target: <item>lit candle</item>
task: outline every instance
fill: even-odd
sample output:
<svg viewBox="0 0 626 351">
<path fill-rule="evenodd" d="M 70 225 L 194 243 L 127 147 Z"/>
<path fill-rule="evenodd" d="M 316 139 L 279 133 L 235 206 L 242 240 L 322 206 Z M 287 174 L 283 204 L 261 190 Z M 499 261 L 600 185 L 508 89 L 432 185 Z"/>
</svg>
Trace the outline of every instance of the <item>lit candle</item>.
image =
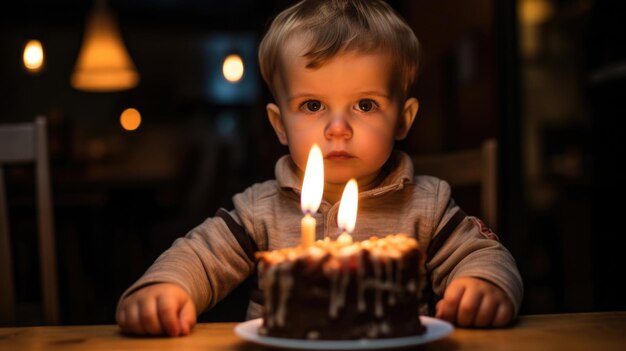
<svg viewBox="0 0 626 351">
<path fill-rule="evenodd" d="M 308 158 L 304 176 L 301 198 L 301 207 L 304 217 L 301 222 L 301 233 L 302 245 L 306 247 L 310 246 L 315 240 L 315 234 L 316 220 L 312 216 L 318 209 L 322 199 L 324 183 L 324 172 L 322 151 L 315 143 L 311 148 Z"/>
<path fill-rule="evenodd" d="M 358 186 L 355 179 L 351 179 L 346 185 L 343 192 L 338 213 L 338 225 L 342 232 L 337 239 L 337 242 L 343 245 L 348 245 L 352 243 L 352 239 L 351 234 L 355 227 L 358 204 Z"/>
</svg>

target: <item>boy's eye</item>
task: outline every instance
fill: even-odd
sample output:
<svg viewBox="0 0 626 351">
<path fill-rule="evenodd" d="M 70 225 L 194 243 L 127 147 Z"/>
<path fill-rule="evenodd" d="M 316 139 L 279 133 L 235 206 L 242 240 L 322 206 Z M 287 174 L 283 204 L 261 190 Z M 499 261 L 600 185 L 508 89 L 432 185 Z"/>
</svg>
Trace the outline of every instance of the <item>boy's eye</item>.
<svg viewBox="0 0 626 351">
<path fill-rule="evenodd" d="M 376 102 L 370 99 L 363 99 L 358 102 L 357 106 L 358 110 L 362 111 L 363 112 L 369 112 L 376 109 L 378 107 L 377 106 Z"/>
<path fill-rule="evenodd" d="M 320 101 L 316 100 L 308 100 L 301 105 L 301 108 L 308 112 L 316 112 L 322 109 L 322 105 Z"/>
</svg>

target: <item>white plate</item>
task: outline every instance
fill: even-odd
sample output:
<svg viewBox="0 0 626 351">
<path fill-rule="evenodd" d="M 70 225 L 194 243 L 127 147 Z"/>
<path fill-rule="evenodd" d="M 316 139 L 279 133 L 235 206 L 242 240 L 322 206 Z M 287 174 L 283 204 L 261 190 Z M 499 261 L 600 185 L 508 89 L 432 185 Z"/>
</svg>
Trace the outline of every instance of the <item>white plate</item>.
<svg viewBox="0 0 626 351">
<path fill-rule="evenodd" d="M 234 330 L 238 336 L 248 341 L 259 344 L 268 346 L 298 349 L 331 350 L 355 350 L 392 348 L 416 345 L 431 342 L 449 335 L 454 329 L 450 323 L 439 319 L 424 316 L 420 316 L 421 322 L 426 328 L 426 332 L 420 335 L 405 337 L 381 339 L 339 340 L 314 340 L 292 339 L 263 336 L 258 334 L 258 330 L 262 323 L 262 318 L 255 319 L 238 324 Z"/>
</svg>

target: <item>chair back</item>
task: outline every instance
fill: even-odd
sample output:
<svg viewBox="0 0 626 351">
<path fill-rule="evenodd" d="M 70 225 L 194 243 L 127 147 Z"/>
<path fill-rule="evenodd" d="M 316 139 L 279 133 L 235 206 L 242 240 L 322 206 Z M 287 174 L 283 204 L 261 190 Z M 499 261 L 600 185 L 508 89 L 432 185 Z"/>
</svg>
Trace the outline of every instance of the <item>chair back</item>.
<svg viewBox="0 0 626 351">
<path fill-rule="evenodd" d="M 480 197 L 481 219 L 496 231 L 498 223 L 498 198 L 497 191 L 498 187 L 497 170 L 497 142 L 493 139 L 486 139 L 479 148 L 426 155 L 416 155 L 412 157 L 416 174 L 425 174 L 435 176 L 448 182 L 452 188 L 475 185 L 480 186 Z"/>
<path fill-rule="evenodd" d="M 0 324 L 8 324 L 17 320 L 16 311 L 16 304 L 11 247 L 10 226 L 7 203 L 7 196 L 4 177 L 4 169 L 6 165 L 30 163 L 34 164 L 35 174 L 37 219 L 41 282 L 42 292 L 42 312 L 45 323 L 50 324 L 58 324 L 60 319 L 58 291 L 57 268 L 54 227 L 47 140 L 46 121 L 45 117 L 39 115 L 32 123 L 0 124 L 0 297 Z"/>
</svg>

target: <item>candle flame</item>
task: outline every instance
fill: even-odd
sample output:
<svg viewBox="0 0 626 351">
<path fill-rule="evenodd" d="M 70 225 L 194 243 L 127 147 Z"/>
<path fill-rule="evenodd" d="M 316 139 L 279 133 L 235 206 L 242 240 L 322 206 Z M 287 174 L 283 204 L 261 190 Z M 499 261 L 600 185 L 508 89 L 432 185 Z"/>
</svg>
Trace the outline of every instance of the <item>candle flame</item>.
<svg viewBox="0 0 626 351">
<path fill-rule="evenodd" d="M 355 226 L 358 206 L 358 186 L 355 179 L 351 179 L 346 185 L 343 192 L 338 213 L 338 224 L 340 229 L 349 234 L 353 231 Z"/>
<path fill-rule="evenodd" d="M 322 199 L 324 183 L 324 169 L 322 151 L 316 143 L 311 148 L 308 159 L 303 182 L 301 198 L 301 206 L 303 213 L 313 213 L 317 212 Z"/>
</svg>

